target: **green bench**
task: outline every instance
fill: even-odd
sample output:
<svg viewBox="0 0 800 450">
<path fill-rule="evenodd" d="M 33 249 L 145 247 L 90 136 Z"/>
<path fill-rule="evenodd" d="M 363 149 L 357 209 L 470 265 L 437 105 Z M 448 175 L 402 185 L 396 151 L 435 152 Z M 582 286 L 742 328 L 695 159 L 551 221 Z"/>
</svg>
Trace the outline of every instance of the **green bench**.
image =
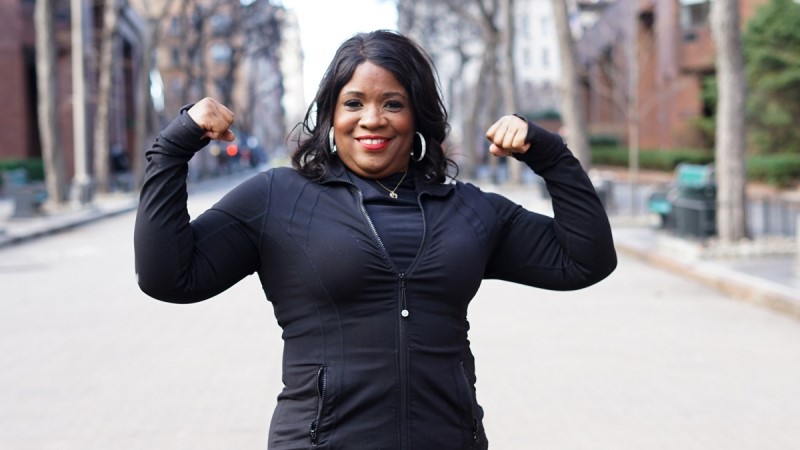
<svg viewBox="0 0 800 450">
<path fill-rule="evenodd" d="M 13 202 L 14 206 L 12 216 L 14 218 L 23 218 L 34 217 L 42 214 L 42 207 L 47 198 L 46 190 L 41 182 L 32 182 L 29 178 L 26 170 L 22 168 L 17 169 L 13 169 L 2 172 L 2 178 L 4 191 Z"/>
<path fill-rule="evenodd" d="M 647 205 L 648 211 L 659 215 L 661 219 L 661 227 L 673 230 L 678 234 L 705 237 L 716 234 L 716 188 L 714 166 L 682 163 L 676 166 L 674 180 L 668 189 L 654 192 L 648 197 Z"/>
</svg>

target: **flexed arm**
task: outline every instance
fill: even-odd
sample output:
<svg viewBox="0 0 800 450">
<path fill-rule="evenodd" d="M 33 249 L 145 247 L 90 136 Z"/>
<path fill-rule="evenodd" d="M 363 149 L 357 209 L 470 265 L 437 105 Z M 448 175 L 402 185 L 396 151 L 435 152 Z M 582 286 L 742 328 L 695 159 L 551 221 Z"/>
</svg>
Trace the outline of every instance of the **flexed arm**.
<svg viewBox="0 0 800 450">
<path fill-rule="evenodd" d="M 609 222 L 602 204 L 586 173 L 559 136 L 517 116 L 505 116 L 489 128 L 486 136 L 492 144 L 490 150 L 493 155 L 501 157 L 511 156 L 523 162 L 544 179 L 552 200 L 554 217 L 550 218 L 529 211 L 497 195 L 494 202 L 504 221 L 498 245 L 487 267 L 486 278 L 497 278 L 550 289 L 562 290 L 577 289 L 593 284 L 610 274 L 616 266 L 616 254 Z"/>
<path fill-rule="evenodd" d="M 146 154 L 148 162 L 138 208 L 134 236 L 136 274 L 140 288 L 150 296 L 169 302 L 184 303 L 199 301 L 217 294 L 254 271 L 258 258 L 246 225 L 224 212 L 212 209 L 191 222 L 186 206 L 187 198 L 186 181 L 189 160 L 212 139 L 233 140 L 235 135 L 229 129 L 233 122 L 233 113 L 215 100 L 207 98 L 182 111 L 160 134 L 152 147 Z"/>
</svg>

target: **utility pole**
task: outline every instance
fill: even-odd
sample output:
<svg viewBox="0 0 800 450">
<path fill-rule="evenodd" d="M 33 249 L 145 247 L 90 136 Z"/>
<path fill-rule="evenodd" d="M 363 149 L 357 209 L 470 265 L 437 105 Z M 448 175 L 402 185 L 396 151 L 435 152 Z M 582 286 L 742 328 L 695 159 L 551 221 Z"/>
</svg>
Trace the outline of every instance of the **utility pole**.
<svg viewBox="0 0 800 450">
<path fill-rule="evenodd" d="M 92 195 L 87 141 L 86 118 L 86 73 L 85 64 L 84 15 L 83 0 L 71 0 L 70 6 L 71 10 L 71 50 L 73 115 L 74 175 L 72 185 L 72 200 L 82 205 L 90 203 Z"/>
</svg>

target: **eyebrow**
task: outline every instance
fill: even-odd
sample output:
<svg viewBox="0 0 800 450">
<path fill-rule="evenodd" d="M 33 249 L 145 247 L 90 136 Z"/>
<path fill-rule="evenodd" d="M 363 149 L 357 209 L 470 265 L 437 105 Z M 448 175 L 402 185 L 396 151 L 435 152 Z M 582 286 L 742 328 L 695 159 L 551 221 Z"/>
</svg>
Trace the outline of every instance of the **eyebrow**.
<svg viewBox="0 0 800 450">
<path fill-rule="evenodd" d="M 397 97 L 401 97 L 405 99 L 408 97 L 401 92 L 393 91 L 383 93 L 382 97 L 384 98 Z M 362 97 L 365 95 L 363 92 L 356 90 L 349 90 L 341 93 L 341 95 L 352 95 Z"/>
</svg>

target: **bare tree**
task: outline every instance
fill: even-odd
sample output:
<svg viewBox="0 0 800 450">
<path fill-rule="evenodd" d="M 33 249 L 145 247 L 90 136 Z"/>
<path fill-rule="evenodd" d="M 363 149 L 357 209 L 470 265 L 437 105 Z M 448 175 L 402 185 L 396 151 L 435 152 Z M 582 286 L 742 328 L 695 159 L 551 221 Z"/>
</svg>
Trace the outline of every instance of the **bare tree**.
<svg viewBox="0 0 800 450">
<path fill-rule="evenodd" d="M 34 15 L 34 23 L 36 38 L 36 57 L 38 104 L 38 114 L 39 128 L 45 174 L 45 180 L 48 196 L 48 202 L 57 205 L 66 203 L 68 196 L 68 190 L 63 148 L 61 144 L 61 136 L 56 105 L 58 96 L 56 85 L 57 72 L 56 65 L 56 47 L 53 22 L 55 0 L 39 0 L 35 2 Z"/>
<path fill-rule="evenodd" d="M 233 49 L 231 60 L 225 71 L 226 81 L 219 87 L 228 86 L 232 87 L 236 82 L 236 75 L 242 68 L 245 60 L 251 63 L 243 79 L 247 96 L 231 100 L 237 114 L 237 120 L 242 128 L 249 131 L 254 129 L 255 114 L 259 102 L 266 101 L 265 97 L 269 97 L 277 92 L 281 98 L 284 92 L 283 75 L 280 69 L 280 47 L 283 40 L 282 30 L 284 25 L 280 8 L 265 0 L 253 2 L 244 7 L 234 25 L 241 33 L 244 39 Z M 284 120 L 274 126 L 277 131 L 271 134 L 282 137 L 286 135 Z M 281 117 L 285 113 L 280 105 L 272 105 L 280 109 Z M 264 75 L 263 71 L 269 71 L 272 76 Z"/>
<path fill-rule="evenodd" d="M 638 212 L 641 128 L 642 120 L 665 101 L 676 95 L 689 85 L 682 81 L 673 83 L 661 92 L 641 95 L 643 68 L 648 67 L 654 52 L 650 51 L 655 43 L 655 31 L 650 17 L 640 11 L 638 1 L 616 2 L 605 10 L 601 19 L 583 37 L 580 43 L 582 50 L 590 65 L 589 74 L 589 87 L 598 97 L 609 101 L 624 119 L 628 148 L 628 175 L 630 183 L 630 209 L 633 214 Z"/>
<path fill-rule="evenodd" d="M 588 140 L 584 101 L 581 88 L 580 75 L 578 68 L 575 44 L 569 25 L 567 6 L 563 0 L 552 0 L 555 23 L 559 44 L 559 49 L 562 71 L 562 105 L 564 124 L 566 130 L 567 140 L 570 148 L 585 170 L 589 170 L 591 166 L 591 154 Z"/>
<path fill-rule="evenodd" d="M 501 31 L 502 27 L 497 21 L 497 16 L 500 9 L 499 0 L 446 0 L 447 5 L 468 24 L 472 24 L 479 30 L 483 47 L 477 81 L 472 96 L 471 104 L 467 111 L 464 128 L 464 142 L 466 153 L 473 155 L 484 155 L 485 151 L 477 149 L 478 142 L 484 142 L 478 138 L 478 130 L 505 111 L 501 104 L 504 99 L 500 94 L 501 86 L 500 70 L 501 65 L 499 59 L 502 41 Z M 489 158 L 488 162 L 492 172 L 496 172 L 498 162 L 496 158 Z"/>
<path fill-rule="evenodd" d="M 139 0 L 131 0 L 132 5 L 137 8 L 137 12 L 145 18 L 148 25 L 145 41 L 145 47 L 141 56 L 141 70 L 139 74 L 140 94 L 137 98 L 137 113 L 136 124 L 137 144 L 133 151 L 132 170 L 137 189 L 141 187 L 144 178 L 145 162 L 145 151 L 153 137 L 148 133 L 153 133 L 161 128 L 161 117 L 155 106 L 150 90 L 150 73 L 153 68 L 158 68 L 158 48 L 161 41 L 161 31 L 160 20 L 166 16 L 166 12 L 171 3 L 167 1 Z M 159 5 L 158 9 L 155 4 Z"/>
<path fill-rule="evenodd" d="M 436 3 L 419 2 L 414 0 L 395 0 L 398 10 L 398 27 L 400 31 L 416 40 L 429 54 L 439 67 L 444 99 L 453 127 L 448 144 L 463 173 L 472 174 L 476 166 L 480 164 L 478 150 L 476 146 L 475 127 L 476 121 L 471 113 L 475 108 L 474 101 L 484 89 L 479 89 L 466 76 L 468 65 L 484 55 L 474 51 L 474 43 L 480 41 L 481 34 L 476 24 L 453 12 L 453 7 L 446 2 Z M 484 77 L 476 85 L 485 86 Z"/>
<path fill-rule="evenodd" d="M 99 55 L 97 105 L 94 123 L 94 164 L 95 186 L 98 192 L 107 193 L 110 189 L 110 156 L 109 119 L 113 93 L 113 79 L 117 26 L 120 16 L 120 6 L 117 0 L 106 0 L 104 6 Z"/>
<path fill-rule="evenodd" d="M 501 0 L 501 13 L 502 11 L 500 30 L 501 55 L 500 74 L 498 78 L 503 98 L 503 114 L 518 112 L 517 99 L 517 82 L 514 53 L 515 47 L 515 0 Z M 518 185 L 522 182 L 522 174 L 523 164 L 510 157 L 507 161 L 509 172 L 509 184 Z"/>
<path fill-rule="evenodd" d="M 745 154 L 746 150 L 745 121 L 746 83 L 740 33 L 739 0 L 717 0 L 712 3 L 710 15 L 710 22 L 712 33 L 716 46 L 716 55 L 718 90 L 716 144 L 717 212 L 718 235 L 721 240 L 729 242 L 747 238 L 746 217 L 746 177 Z"/>
</svg>

